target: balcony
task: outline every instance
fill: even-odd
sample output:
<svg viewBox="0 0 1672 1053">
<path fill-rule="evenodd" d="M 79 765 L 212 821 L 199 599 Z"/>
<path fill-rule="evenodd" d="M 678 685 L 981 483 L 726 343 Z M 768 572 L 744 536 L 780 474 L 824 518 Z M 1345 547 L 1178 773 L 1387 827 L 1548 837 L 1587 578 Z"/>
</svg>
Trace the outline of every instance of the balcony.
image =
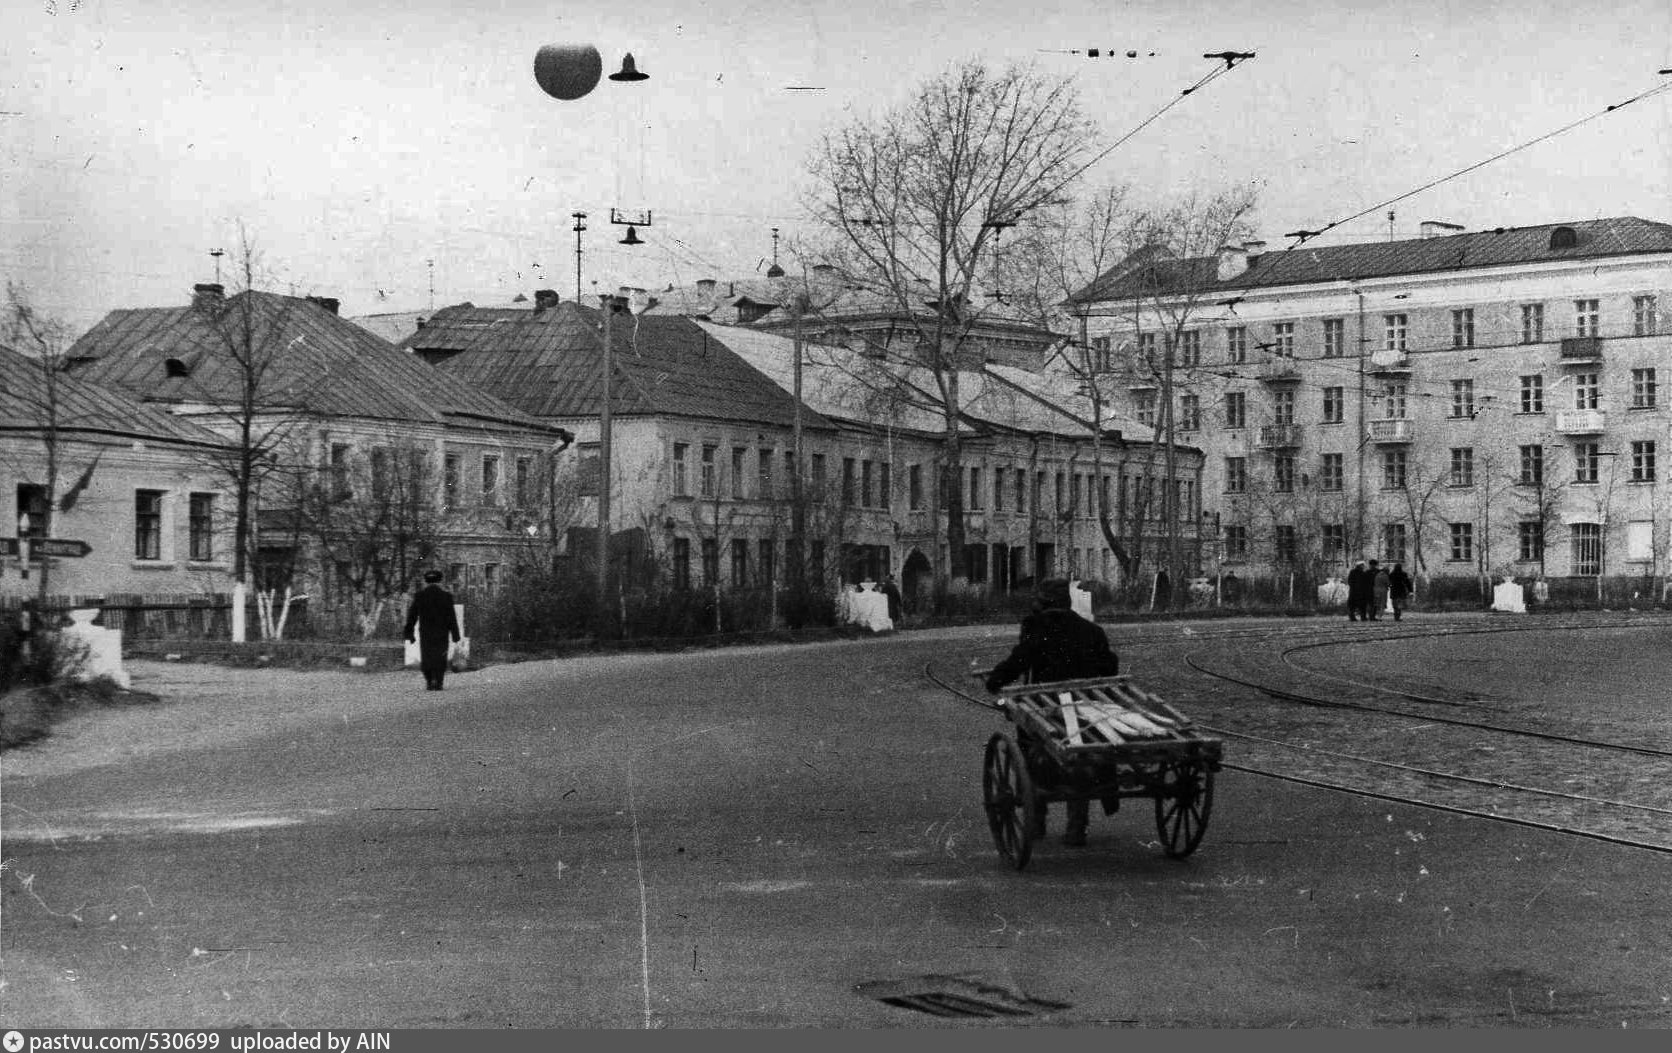
<svg viewBox="0 0 1672 1053">
<path fill-rule="evenodd" d="M 1302 378 L 1298 365 L 1292 358 L 1275 356 L 1258 366 L 1258 376 L 1263 383 L 1278 384 L 1300 383 Z"/>
<path fill-rule="evenodd" d="M 1273 424 L 1260 426 L 1258 445 L 1263 449 L 1281 449 L 1301 446 L 1302 436 L 1302 426 L 1295 424 Z"/>
<path fill-rule="evenodd" d="M 1560 342 L 1560 360 L 1562 365 L 1596 365 L 1602 363 L 1603 358 L 1601 338 L 1596 336 L 1564 338 Z"/>
<path fill-rule="evenodd" d="M 1367 441 L 1387 444 L 1400 443 L 1408 443 L 1413 442 L 1411 420 L 1404 418 L 1391 418 L 1367 421 Z"/>
<path fill-rule="evenodd" d="M 1606 424 L 1606 412 L 1599 410 L 1574 410 L 1572 411 L 1561 411 L 1556 414 L 1555 426 L 1558 433 L 1566 435 L 1589 435 L 1604 432 Z"/>
<path fill-rule="evenodd" d="M 1403 353 L 1384 351 L 1371 355 L 1368 371 L 1371 375 L 1394 376 L 1407 376 L 1413 372 L 1409 357 Z"/>
</svg>

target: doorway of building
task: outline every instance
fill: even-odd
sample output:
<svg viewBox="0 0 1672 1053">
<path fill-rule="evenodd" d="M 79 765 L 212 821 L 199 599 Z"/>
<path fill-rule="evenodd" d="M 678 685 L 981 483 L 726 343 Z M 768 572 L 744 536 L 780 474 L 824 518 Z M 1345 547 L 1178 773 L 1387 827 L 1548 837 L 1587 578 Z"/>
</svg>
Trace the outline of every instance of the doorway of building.
<svg viewBox="0 0 1672 1053">
<path fill-rule="evenodd" d="M 903 566 L 900 585 L 906 613 L 914 613 L 928 609 L 933 581 L 932 567 L 927 557 L 919 550 L 913 549 L 906 558 Z"/>
</svg>

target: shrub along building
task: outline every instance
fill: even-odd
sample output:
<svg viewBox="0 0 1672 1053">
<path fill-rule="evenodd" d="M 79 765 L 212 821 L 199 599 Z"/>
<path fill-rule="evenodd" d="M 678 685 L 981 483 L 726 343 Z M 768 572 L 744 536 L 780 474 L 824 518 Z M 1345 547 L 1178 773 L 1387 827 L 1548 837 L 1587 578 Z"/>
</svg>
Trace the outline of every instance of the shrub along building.
<svg viewBox="0 0 1672 1053">
<path fill-rule="evenodd" d="M 76 603 L 127 595 L 170 596 L 225 590 L 231 582 L 223 530 L 227 503 L 224 478 L 207 466 L 208 459 L 225 452 L 224 440 L 211 431 L 109 389 L 52 371 L 52 363 L 0 348 L 0 470 L 5 473 L 4 503 L 6 554 L 0 560 L 0 594 L 8 603 L 43 595 Z"/>
<path fill-rule="evenodd" d="M 965 487 L 968 576 L 977 587 L 1001 589 L 1042 574 L 1064 573 L 1113 579 L 1116 573 L 1097 525 L 1095 494 L 1109 494 L 1120 477 L 1154 476 L 1159 467 L 1149 443 L 1128 444 L 1106 426 L 1100 442 L 1076 392 L 1027 370 L 973 361 L 963 377 L 960 423 L 969 442 L 957 479 L 940 469 L 939 411 L 922 368 L 876 350 L 803 343 L 801 401 L 794 399 L 797 341 L 783 335 L 663 313 L 617 314 L 612 323 L 611 532 L 627 541 L 611 551 L 640 553 L 675 586 L 757 587 L 790 581 L 798 565 L 821 587 L 897 574 L 909 596 L 923 598 L 939 583 L 936 567 L 945 567 L 945 486 Z M 534 311 L 445 308 L 404 344 L 417 354 L 535 415 L 576 432 L 582 459 L 583 496 L 596 501 L 601 365 L 600 311 L 541 292 Z M 1199 456 L 1179 483 L 1193 508 Z M 1154 514 L 1137 520 L 1155 534 Z M 596 503 L 588 503 L 579 517 L 596 516 Z"/>
<path fill-rule="evenodd" d="M 1092 350 L 1142 420 L 1176 422 L 1174 431 L 1206 451 L 1206 503 L 1219 522 L 1224 564 L 1270 572 L 1298 568 L 1323 574 L 1367 555 L 1429 575 L 1596 576 L 1653 577 L 1667 573 L 1669 504 L 1657 457 L 1671 419 L 1659 388 L 1672 348 L 1666 304 L 1672 271 L 1672 226 L 1630 217 L 1463 233 L 1454 224 L 1424 223 L 1420 239 L 1266 252 L 1260 243 L 1224 247 L 1215 258 L 1165 259 L 1140 253 L 1071 297 Z"/>
<path fill-rule="evenodd" d="M 220 285 L 198 285 L 191 306 L 113 311 L 73 345 L 68 354 L 71 376 L 118 387 L 219 434 L 226 444 L 202 460 L 203 467 L 217 472 L 233 507 L 217 510 L 217 535 L 236 578 L 238 552 L 245 552 L 255 586 L 270 596 L 290 590 L 312 596 L 312 608 L 374 631 L 389 601 L 406 592 L 425 568 L 443 564 L 465 594 L 494 592 L 507 565 L 531 544 L 562 530 L 553 520 L 565 482 L 560 459 L 572 436 L 417 359 L 337 316 L 335 300 L 248 292 L 225 298 Z M 248 493 L 249 516 L 238 516 L 239 491 Z"/>
</svg>

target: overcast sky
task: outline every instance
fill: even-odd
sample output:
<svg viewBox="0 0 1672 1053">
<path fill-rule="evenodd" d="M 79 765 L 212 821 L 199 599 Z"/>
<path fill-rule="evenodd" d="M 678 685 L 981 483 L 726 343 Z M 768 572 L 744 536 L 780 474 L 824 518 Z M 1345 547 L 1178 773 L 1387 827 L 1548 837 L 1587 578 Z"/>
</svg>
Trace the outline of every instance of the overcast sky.
<svg viewBox="0 0 1672 1053">
<path fill-rule="evenodd" d="M 1253 180 L 1261 186 L 1259 229 L 1275 245 L 1294 228 L 1315 229 L 1672 80 L 1672 4 L 1662 0 L 1129 1 L 641 0 L 611 4 L 400 0 L 170 0 L 9 0 L 0 59 L 0 271 L 80 332 L 112 308 L 187 303 L 192 283 L 213 279 L 212 248 L 235 249 L 241 221 L 264 254 L 271 289 L 340 297 L 345 315 L 428 307 L 431 259 L 437 303 L 497 304 L 541 286 L 574 295 L 573 210 L 589 212 L 584 280 L 587 290 L 754 275 L 772 254 L 770 227 L 797 234 L 802 164 L 817 136 L 850 111 L 875 112 L 961 57 L 1023 61 L 1074 78 L 1111 143 L 1213 68 L 1202 53 L 1229 49 L 1259 53 L 1172 109 L 1088 173 L 1092 180 L 1130 179 L 1147 198 Z M 1394 206 L 1400 235 L 1433 218 L 1477 228 L 1626 215 L 1672 221 L 1672 91 L 1621 110 Z M 531 74 L 535 52 L 546 43 L 593 43 L 611 73 L 629 51 L 650 80 L 631 86 L 605 80 L 586 98 L 565 103 L 541 93 Z M 609 208 L 655 212 L 643 247 L 624 247 Z M 1387 236 L 1382 212 L 1339 231 L 1353 241 Z M 1112 48 L 1114 58 L 1061 53 Z"/>
</svg>

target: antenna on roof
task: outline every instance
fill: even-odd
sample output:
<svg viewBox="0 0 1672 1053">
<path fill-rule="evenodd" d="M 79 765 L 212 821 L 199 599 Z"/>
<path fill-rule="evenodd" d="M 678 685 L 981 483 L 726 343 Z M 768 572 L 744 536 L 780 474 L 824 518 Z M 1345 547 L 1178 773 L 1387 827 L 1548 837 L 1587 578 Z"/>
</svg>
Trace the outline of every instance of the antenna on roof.
<svg viewBox="0 0 1672 1053">
<path fill-rule="evenodd" d="M 434 313 L 435 303 L 434 274 L 434 259 L 427 259 L 429 290 L 429 308 L 430 312 Z"/>
</svg>

